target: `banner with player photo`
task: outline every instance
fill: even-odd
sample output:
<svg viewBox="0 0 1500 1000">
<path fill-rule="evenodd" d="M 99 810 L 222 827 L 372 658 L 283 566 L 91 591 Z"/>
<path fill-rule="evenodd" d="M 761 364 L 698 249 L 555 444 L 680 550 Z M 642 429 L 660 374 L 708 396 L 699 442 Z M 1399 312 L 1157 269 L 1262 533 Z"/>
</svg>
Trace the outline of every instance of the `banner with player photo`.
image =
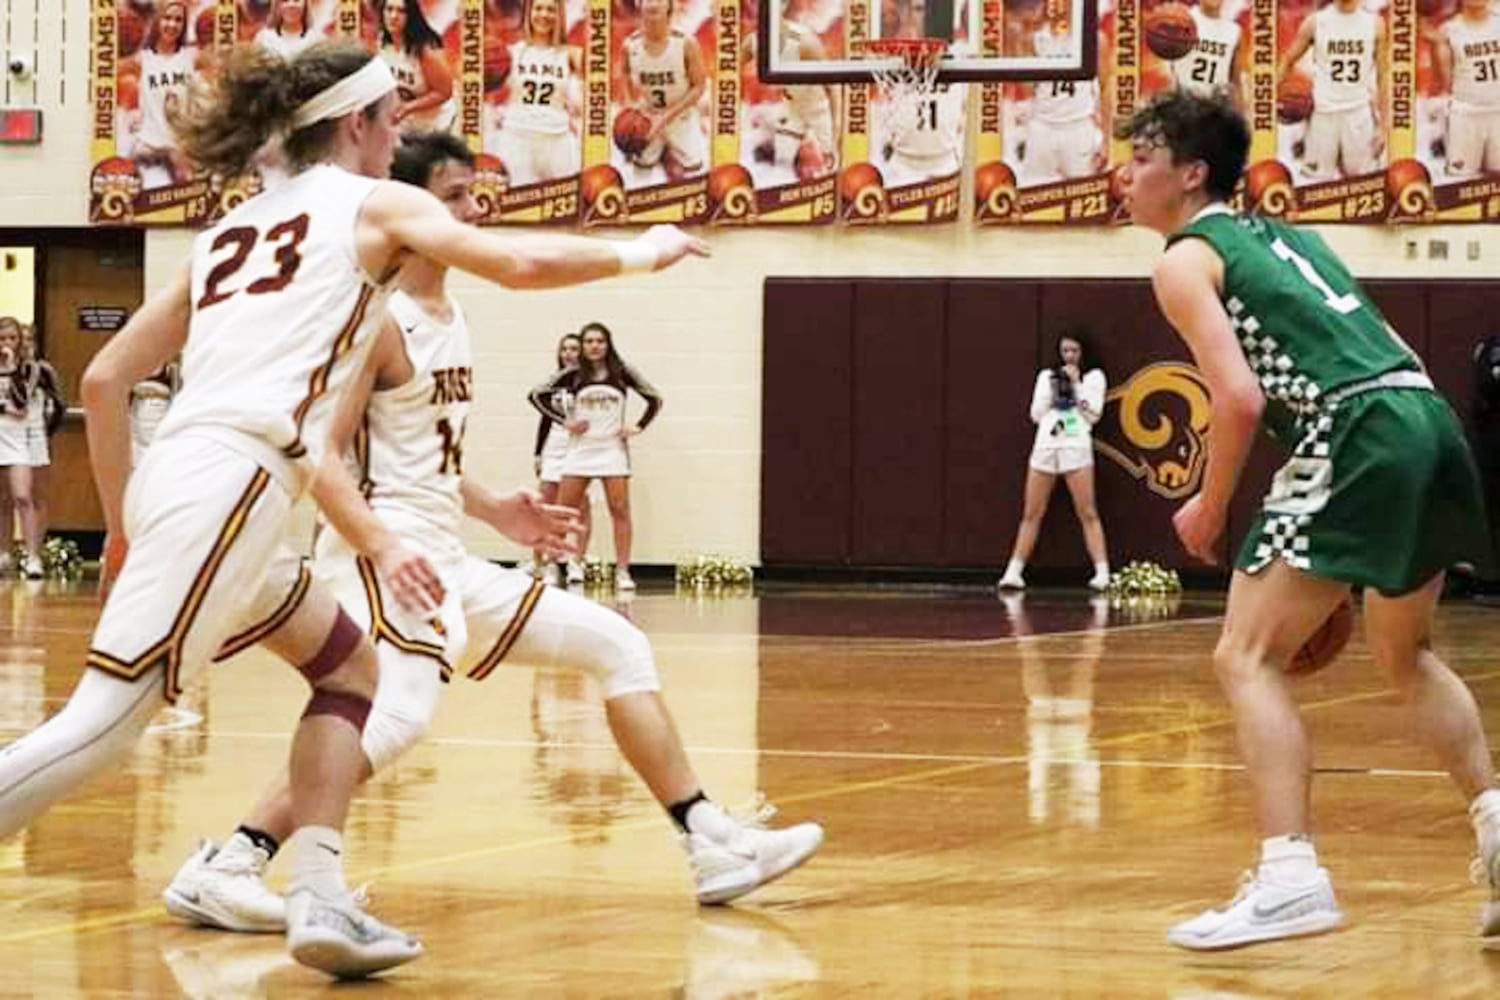
<svg viewBox="0 0 1500 1000">
<path fill-rule="evenodd" d="M 1099 74 L 1093 80 L 982 84 L 974 177 L 975 221 L 981 225 L 1031 223 L 1099 226 L 1116 221 L 1118 199 L 1112 191 L 1112 162 L 1123 162 L 1107 138 L 1115 115 L 1129 113 L 1142 89 L 1138 36 L 1140 0 L 1101 0 L 1099 11 Z M 1052 0 L 1024 0 L 1005 3 L 1001 19 L 987 19 L 980 45 L 991 54 L 1046 56 L 1070 44 L 1069 6 Z M 1113 107 L 1101 96 L 1114 93 Z"/>
<path fill-rule="evenodd" d="M 509 3 L 493 2 L 482 12 L 482 154 L 476 167 L 475 193 L 485 210 L 484 223 L 571 225 L 578 221 L 584 108 L 583 63 L 587 31 L 584 5 L 563 0 L 515 0 Z"/>
<path fill-rule="evenodd" d="M 712 166 L 708 187 L 710 222 L 716 225 L 780 224 L 829 224 L 837 218 L 837 148 L 839 109 L 843 88 L 833 84 L 776 86 L 763 84 L 757 75 L 755 50 L 759 13 L 758 0 L 717 0 Z M 786 3 L 782 44 L 789 59 L 820 59 L 825 52 L 842 53 L 842 21 L 833 7 L 796 0 L 769 0 Z"/>
<path fill-rule="evenodd" d="M 883 85 L 851 85 L 845 88 L 847 106 L 841 145 L 840 216 L 847 225 L 870 225 L 948 223 L 957 221 L 964 161 L 968 84 L 937 83 L 930 88 L 893 88 Z M 869 56 L 864 43 L 869 36 L 871 0 L 848 0 L 845 29 L 851 53 Z M 891 13 L 913 17 L 911 25 L 895 24 L 884 38 L 914 38 L 922 35 L 924 27 L 916 18 L 924 8 L 919 4 Z M 970 26 L 956 24 L 951 49 L 962 50 L 971 46 L 964 33 Z"/>
<path fill-rule="evenodd" d="M 714 10 L 706 0 L 639 0 L 634 4 L 604 0 L 587 0 L 587 29 L 584 54 L 585 119 L 581 187 L 583 224 L 591 226 L 669 222 L 695 225 L 708 219 L 709 122 L 712 116 L 712 74 L 714 46 Z"/>
<path fill-rule="evenodd" d="M 1395 203 L 1393 217 L 1401 221 L 1485 222 L 1500 219 L 1500 15 L 1482 0 L 1421 0 L 1415 3 L 1415 44 L 1408 47 L 1404 24 L 1412 15 L 1412 0 L 1402 0 L 1393 7 L 1393 65 L 1405 47 L 1413 49 L 1412 91 L 1404 91 L 1398 71 L 1393 69 L 1394 123 L 1400 121 L 1401 100 L 1414 92 L 1414 126 L 1411 149 L 1399 144 L 1393 135 L 1388 190 Z"/>
<path fill-rule="evenodd" d="M 191 83 L 208 67 L 213 50 L 234 44 L 237 14 L 235 0 L 168 0 L 148 6 L 126 0 L 96 0 L 91 21 L 94 116 L 91 142 L 90 221 L 99 224 L 146 225 L 201 225 L 211 217 L 219 194 L 209 175 L 195 169 L 179 151 L 168 123 L 168 112 L 182 102 Z"/>
</svg>

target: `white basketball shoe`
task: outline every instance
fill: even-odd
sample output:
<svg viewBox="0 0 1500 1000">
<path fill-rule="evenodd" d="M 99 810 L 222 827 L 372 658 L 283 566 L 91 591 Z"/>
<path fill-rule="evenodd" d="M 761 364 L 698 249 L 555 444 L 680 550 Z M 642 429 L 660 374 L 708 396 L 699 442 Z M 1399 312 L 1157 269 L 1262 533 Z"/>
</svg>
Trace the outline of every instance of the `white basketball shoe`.
<svg viewBox="0 0 1500 1000">
<path fill-rule="evenodd" d="M 800 866 L 818 850 L 824 839 L 823 827 L 815 823 L 805 823 L 778 830 L 766 829 L 764 825 L 775 813 L 775 808 L 761 802 L 753 819 L 736 819 L 735 830 L 722 842 L 698 833 L 686 833 L 682 839 L 696 883 L 696 896 L 701 905 L 721 905 L 732 901 L 776 879 Z"/>
<path fill-rule="evenodd" d="M 264 876 L 271 856 L 242 833 L 236 832 L 220 849 L 206 839 L 178 871 L 162 895 L 166 908 L 173 916 L 187 922 L 232 931 L 251 933 L 279 933 L 286 928 L 285 902 L 281 897 L 267 887 Z"/>
<path fill-rule="evenodd" d="M 1488 887 L 1489 897 L 1481 908 L 1479 933 L 1481 938 L 1481 947 L 1486 950 L 1500 951 L 1500 840 L 1496 840 L 1483 855 L 1474 859 L 1471 865 L 1471 877 L 1475 882 Z"/>
<path fill-rule="evenodd" d="M 417 939 L 386 925 L 360 909 L 353 895 L 337 900 L 322 898 L 309 889 L 294 887 L 286 900 L 287 936 L 290 953 L 296 961 L 340 979 L 359 979 L 409 962 L 423 955 L 423 947 Z"/>
<path fill-rule="evenodd" d="M 1336 902 L 1327 870 L 1319 868 L 1315 881 L 1299 886 L 1281 885 L 1261 880 L 1255 872 L 1244 872 L 1237 895 L 1225 908 L 1207 911 L 1197 917 L 1173 926 L 1166 935 L 1171 943 L 1191 950 L 1211 950 L 1229 948 L 1266 941 L 1325 932 L 1342 924 L 1343 916 Z"/>
</svg>

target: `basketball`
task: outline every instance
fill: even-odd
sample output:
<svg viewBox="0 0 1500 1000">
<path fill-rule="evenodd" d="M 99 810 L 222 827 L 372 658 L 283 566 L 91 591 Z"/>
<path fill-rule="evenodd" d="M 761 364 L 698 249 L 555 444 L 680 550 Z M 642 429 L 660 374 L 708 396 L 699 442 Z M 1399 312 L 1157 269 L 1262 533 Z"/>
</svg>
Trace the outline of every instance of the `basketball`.
<svg viewBox="0 0 1500 1000">
<path fill-rule="evenodd" d="M 1144 30 L 1147 46 L 1157 56 L 1165 60 L 1175 60 L 1184 57 L 1194 49 L 1198 41 L 1196 24 L 1188 8 L 1181 3 L 1170 0 L 1151 9 L 1144 19 Z"/>
<path fill-rule="evenodd" d="M 1305 676 L 1317 672 L 1333 662 L 1346 646 L 1351 636 L 1353 628 L 1353 613 L 1352 600 L 1347 596 L 1296 653 L 1287 669 L 1288 675 Z"/>
<path fill-rule="evenodd" d="M 1280 82 L 1278 90 L 1278 117 L 1283 123 L 1292 124 L 1306 120 L 1314 109 L 1312 78 L 1300 72 L 1293 72 Z"/>
<path fill-rule="evenodd" d="M 628 156 L 633 156 L 643 151 L 648 146 L 648 138 L 652 129 L 652 123 L 649 117 L 637 108 L 628 107 L 621 110 L 616 116 L 613 129 L 614 143 L 621 152 Z"/>
<path fill-rule="evenodd" d="M 812 139 L 806 139 L 800 144 L 795 157 L 795 170 L 800 181 L 806 182 L 824 176 L 829 172 L 831 164 L 818 143 Z"/>
<path fill-rule="evenodd" d="M 483 47 L 483 89 L 487 94 L 499 89 L 504 85 L 511 69 L 511 53 L 505 38 L 497 33 L 486 32 Z"/>
</svg>

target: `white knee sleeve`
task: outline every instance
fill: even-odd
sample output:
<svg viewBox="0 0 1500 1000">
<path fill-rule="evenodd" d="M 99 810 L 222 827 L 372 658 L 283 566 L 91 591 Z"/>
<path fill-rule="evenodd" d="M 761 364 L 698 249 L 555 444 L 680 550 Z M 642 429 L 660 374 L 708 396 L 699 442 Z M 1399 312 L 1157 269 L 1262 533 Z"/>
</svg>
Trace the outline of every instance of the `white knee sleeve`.
<svg viewBox="0 0 1500 1000">
<path fill-rule="evenodd" d="M 511 657 L 518 662 L 552 665 L 589 671 L 599 680 L 604 698 L 608 700 L 628 694 L 661 690 L 651 645 L 644 633 L 622 616 L 587 599 L 565 592 L 549 590 L 532 615 Z"/>
<path fill-rule="evenodd" d="M 32 820 L 83 783 L 110 768 L 125 764 L 129 753 L 157 711 L 166 704 L 160 667 L 129 683 L 96 670 L 87 670 L 64 709 L 38 728 L 0 751 L 0 838 L 7 837 L 28 825 Z"/>
<path fill-rule="evenodd" d="M 378 644 L 380 671 L 378 687 L 361 739 L 362 750 L 376 774 L 421 740 L 429 727 L 442 684 L 438 666 L 430 657 L 405 653 L 383 642 Z"/>
</svg>

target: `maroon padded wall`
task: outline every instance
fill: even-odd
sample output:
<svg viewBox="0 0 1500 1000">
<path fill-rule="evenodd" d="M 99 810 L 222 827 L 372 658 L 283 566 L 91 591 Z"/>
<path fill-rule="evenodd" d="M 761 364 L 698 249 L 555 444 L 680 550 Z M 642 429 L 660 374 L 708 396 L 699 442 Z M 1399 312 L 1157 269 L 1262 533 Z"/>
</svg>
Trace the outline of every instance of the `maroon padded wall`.
<svg viewBox="0 0 1500 1000">
<path fill-rule="evenodd" d="M 1008 555 L 1021 509 L 1026 463 L 1034 431 L 1027 414 L 1032 384 L 1040 366 L 1053 364 L 1056 337 L 1063 328 L 1081 328 L 1094 346 L 1113 387 L 1153 361 L 1187 360 L 1187 352 L 1159 314 L 1145 280 L 769 279 L 765 288 L 762 504 L 762 560 L 767 566 L 998 568 Z M 1426 360 L 1437 383 L 1467 419 L 1471 401 L 1470 351 L 1500 318 L 1500 287 L 1490 283 L 1372 281 L 1366 289 L 1404 339 Z M 1179 567 L 1189 564 L 1170 526 L 1180 499 L 1163 498 L 1103 454 L 1096 463 L 1097 496 L 1115 564 L 1137 557 Z M 1087 561 L 1065 486 L 1058 485 L 1032 566 L 1082 581 Z M 1281 457 L 1275 445 L 1258 441 L 1233 507 L 1220 561 L 1231 558 Z M 1108 413 L 1095 438 L 1110 433 Z"/>
</svg>

